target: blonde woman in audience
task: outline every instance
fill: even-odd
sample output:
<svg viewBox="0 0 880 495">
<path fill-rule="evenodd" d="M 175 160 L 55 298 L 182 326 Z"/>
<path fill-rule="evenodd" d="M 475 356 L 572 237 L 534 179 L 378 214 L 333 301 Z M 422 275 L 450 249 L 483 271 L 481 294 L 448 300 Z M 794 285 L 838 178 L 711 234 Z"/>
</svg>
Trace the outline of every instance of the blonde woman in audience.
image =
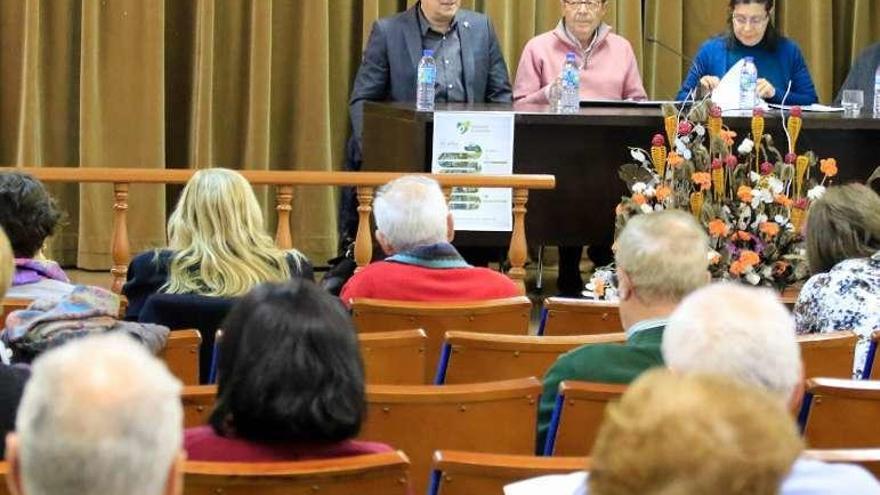
<svg viewBox="0 0 880 495">
<path fill-rule="evenodd" d="M 42 258 L 41 251 L 47 238 L 53 234 L 62 216 L 54 201 L 40 181 L 29 175 L 18 172 L 2 172 L 0 179 L 0 225 L 8 234 L 15 257 L 15 272 L 11 287 L 8 292 L 8 297 L 28 299 L 58 299 L 69 294 L 74 289 L 66 274 L 56 262 Z"/>
<path fill-rule="evenodd" d="M 312 267 L 302 255 L 295 251 L 283 251 L 277 248 L 272 238 L 266 233 L 260 208 L 251 186 L 241 174 L 230 169 L 215 168 L 197 171 L 185 187 L 168 222 L 169 245 L 167 250 L 145 252 L 135 257 L 130 264 L 123 293 L 129 300 L 126 318 L 137 319 L 147 298 L 155 293 L 188 294 L 216 297 L 237 297 L 243 295 L 260 283 L 285 281 L 293 277 L 313 278 Z"/>
<path fill-rule="evenodd" d="M 813 333 L 852 330 L 859 335 L 854 364 L 854 375 L 859 378 L 865 370 L 866 360 L 872 332 L 880 328 L 880 197 L 868 187 L 860 184 L 851 184 L 843 186 L 833 186 L 811 207 L 806 224 L 806 252 L 812 276 L 802 288 L 794 311 L 798 333 Z"/>
<path fill-rule="evenodd" d="M 609 406 L 592 452 L 590 473 L 580 472 L 569 475 L 543 477 L 509 485 L 505 489 L 505 495 L 577 495 L 589 493 L 596 495 L 636 495 L 657 494 L 680 495 L 776 495 L 783 480 L 803 448 L 796 426 L 785 408 L 769 393 L 722 377 L 707 375 L 682 375 L 659 369 L 647 372 L 634 382 L 618 403 Z"/>
<path fill-rule="evenodd" d="M 0 433 L 4 436 L 9 432 L 14 430 L 16 413 L 23 391 L 26 382 L 30 374 L 27 368 L 0 364 Z M 15 270 L 11 245 L 4 231 L 0 227 L 0 299 L 3 298 L 12 281 Z M 5 448 L 4 444 L 0 441 L 0 458 L 2 458 Z M 0 322 L 1 328 L 5 322 Z"/>
</svg>

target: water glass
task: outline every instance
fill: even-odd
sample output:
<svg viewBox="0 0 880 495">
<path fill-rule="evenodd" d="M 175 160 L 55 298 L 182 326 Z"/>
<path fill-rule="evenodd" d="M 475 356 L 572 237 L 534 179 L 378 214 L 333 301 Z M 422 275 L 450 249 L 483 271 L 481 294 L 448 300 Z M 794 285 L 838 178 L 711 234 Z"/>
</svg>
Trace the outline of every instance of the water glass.
<svg viewBox="0 0 880 495">
<path fill-rule="evenodd" d="M 845 114 L 854 116 L 859 114 L 864 104 L 864 94 L 862 90 L 844 90 L 842 97 L 842 104 Z"/>
</svg>

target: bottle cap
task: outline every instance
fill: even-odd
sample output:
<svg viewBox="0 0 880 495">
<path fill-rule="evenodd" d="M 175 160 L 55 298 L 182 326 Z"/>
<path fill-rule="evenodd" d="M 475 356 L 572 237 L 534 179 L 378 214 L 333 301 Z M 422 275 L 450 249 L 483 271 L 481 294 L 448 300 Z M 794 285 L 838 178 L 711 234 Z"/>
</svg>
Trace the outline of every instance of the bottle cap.
<svg viewBox="0 0 880 495">
<path fill-rule="evenodd" d="M 430 49 L 424 49 L 423 52 L 423 57 L 433 57 L 434 50 Z"/>
<path fill-rule="evenodd" d="M 566 55 L 566 61 L 572 61 L 576 60 L 576 56 L 575 52 L 568 51 Z"/>
</svg>

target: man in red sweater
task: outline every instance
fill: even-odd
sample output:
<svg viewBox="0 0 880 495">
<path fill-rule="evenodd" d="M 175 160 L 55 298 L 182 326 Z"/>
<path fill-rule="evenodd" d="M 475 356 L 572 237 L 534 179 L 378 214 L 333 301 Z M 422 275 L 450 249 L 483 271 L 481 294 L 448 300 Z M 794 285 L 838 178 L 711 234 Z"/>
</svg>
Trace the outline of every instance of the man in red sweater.
<svg viewBox="0 0 880 495">
<path fill-rule="evenodd" d="M 405 176 L 388 183 L 380 189 L 374 202 L 374 214 L 377 226 L 376 239 L 388 257 L 384 260 L 373 263 L 354 275 L 344 286 L 340 297 L 348 305 L 353 298 L 369 298 L 408 301 L 466 301 L 504 298 L 520 295 L 519 288 L 506 275 L 487 269 L 470 266 L 450 243 L 454 235 L 453 221 L 441 189 L 435 180 L 420 176 Z"/>
</svg>

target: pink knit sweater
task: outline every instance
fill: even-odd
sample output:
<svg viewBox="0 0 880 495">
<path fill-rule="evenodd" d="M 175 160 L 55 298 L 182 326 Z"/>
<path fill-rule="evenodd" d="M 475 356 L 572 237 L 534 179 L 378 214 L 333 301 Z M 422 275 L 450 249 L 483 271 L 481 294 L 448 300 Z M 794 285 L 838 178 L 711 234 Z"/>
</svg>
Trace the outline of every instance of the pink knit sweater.
<svg viewBox="0 0 880 495">
<path fill-rule="evenodd" d="M 550 84 L 561 74 L 567 51 L 575 52 L 580 69 L 580 99 L 645 100 L 647 96 L 642 83 L 634 53 L 630 44 L 625 38 L 610 32 L 610 26 L 603 24 L 599 26 L 599 33 L 591 48 L 583 51 L 567 36 L 564 25 L 561 21 L 555 30 L 534 37 L 528 42 L 522 54 L 517 71 L 513 93 L 515 102 L 542 104 L 549 104 L 547 96 Z"/>
</svg>

